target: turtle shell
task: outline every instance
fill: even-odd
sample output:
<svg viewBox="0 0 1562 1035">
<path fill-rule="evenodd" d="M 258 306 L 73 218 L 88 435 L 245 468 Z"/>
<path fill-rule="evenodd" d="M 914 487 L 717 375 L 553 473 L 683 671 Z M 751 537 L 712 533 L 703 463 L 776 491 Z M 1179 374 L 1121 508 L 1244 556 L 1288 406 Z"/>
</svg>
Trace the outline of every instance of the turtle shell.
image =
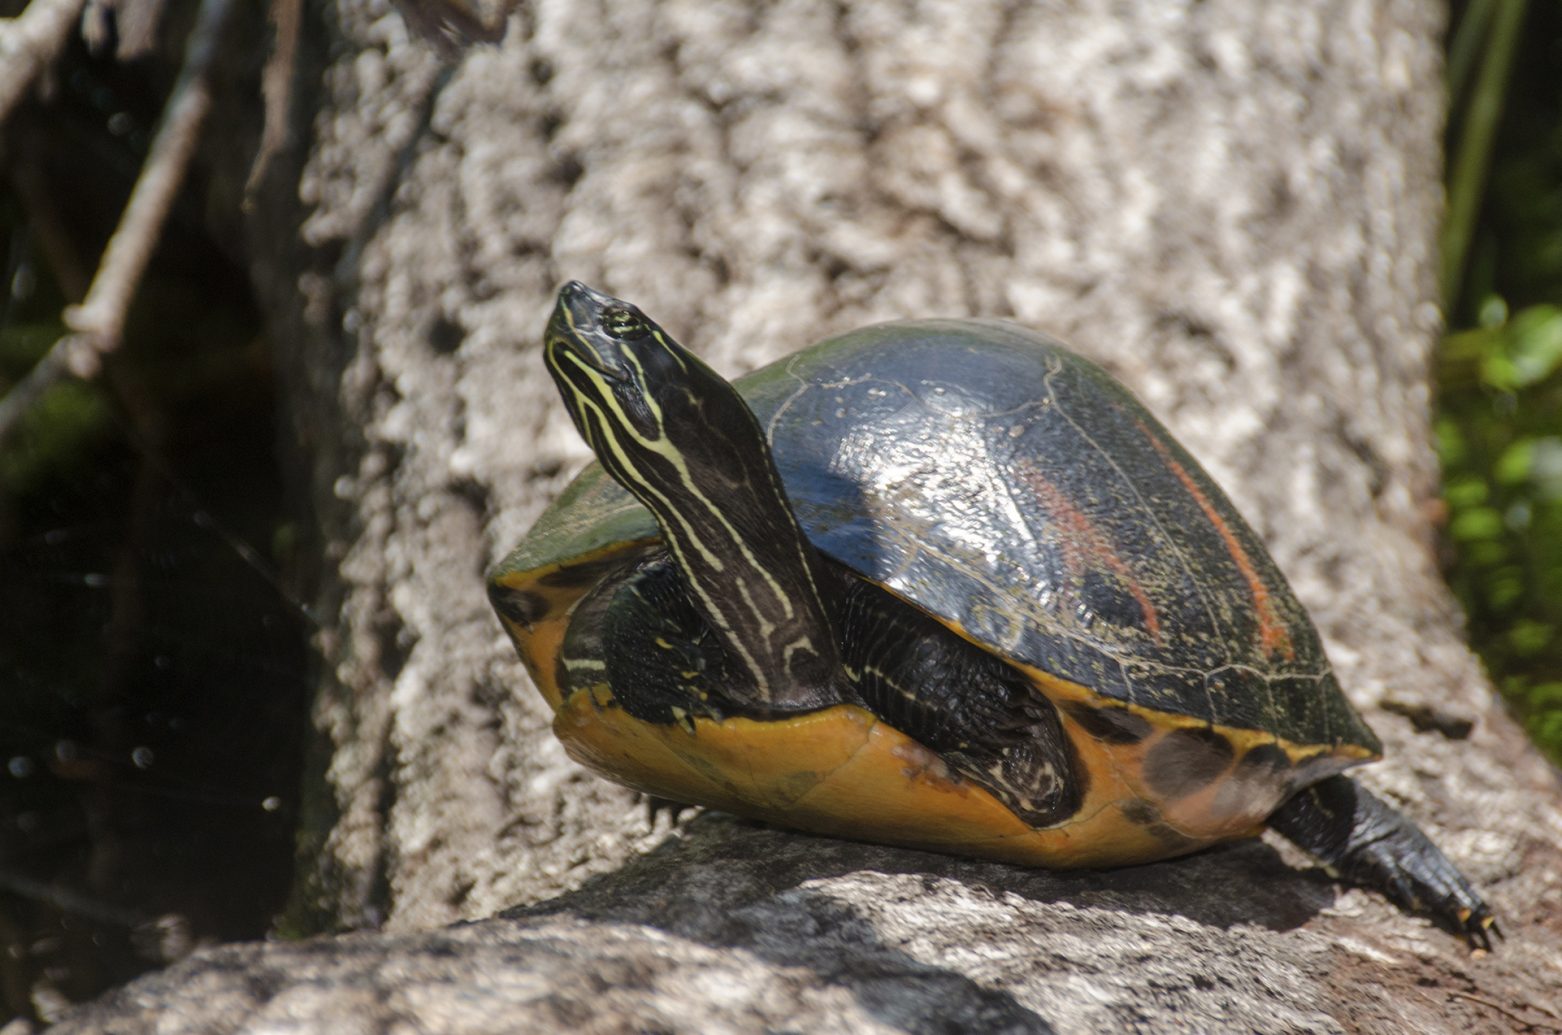
<svg viewBox="0 0 1562 1035">
<path fill-rule="evenodd" d="M 1224 728 L 1281 744 L 1293 761 L 1316 759 L 1307 781 L 1378 754 L 1379 742 L 1343 696 L 1314 627 L 1259 540 L 1210 477 L 1131 394 L 1104 371 L 1046 337 L 1007 323 L 935 320 L 876 325 L 827 340 L 734 382 L 764 427 L 799 523 L 822 553 L 939 619 L 958 633 L 1044 680 L 1061 705 L 1097 736 L 1111 737 L 1113 724 Z M 592 463 L 542 517 L 527 538 L 490 576 L 491 585 L 526 586 L 527 600 L 509 602 L 511 614 L 557 614 L 624 552 L 659 535 L 650 513 Z"/>
</svg>

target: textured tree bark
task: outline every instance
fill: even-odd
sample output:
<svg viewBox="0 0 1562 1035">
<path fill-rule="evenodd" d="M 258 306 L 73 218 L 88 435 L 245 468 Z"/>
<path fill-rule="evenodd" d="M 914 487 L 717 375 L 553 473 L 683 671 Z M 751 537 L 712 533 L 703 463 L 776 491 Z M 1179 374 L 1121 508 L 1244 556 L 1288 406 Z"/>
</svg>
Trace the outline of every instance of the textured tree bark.
<svg viewBox="0 0 1562 1035">
<path fill-rule="evenodd" d="M 105 1023 L 189 1030 L 243 1013 L 335 1031 L 374 1030 L 409 1017 L 430 1030 L 741 1030 L 1095 1030 L 1446 1031 L 1562 1027 L 1562 801 L 1555 776 L 1508 719 L 1468 649 L 1432 554 L 1436 470 L 1429 444 L 1428 356 L 1437 326 L 1432 240 L 1439 215 L 1440 7 L 1429 0 L 1036 5 L 1010 0 L 839 4 L 538 0 L 513 16 L 506 41 L 447 68 L 381 4 L 346 0 L 330 10 L 301 177 L 275 174 L 254 227 L 258 273 L 289 351 L 286 374 L 323 532 L 324 673 L 314 717 L 323 744 L 307 899 L 329 923 L 386 930 L 294 945 L 225 947 L 144 980 L 79 1016 L 74 1031 Z M 1159 865 L 1063 875 L 804 837 L 707 815 L 677 824 L 568 762 L 485 602 L 480 578 L 588 455 L 556 402 L 536 348 L 554 287 L 568 277 L 629 297 L 722 370 L 736 374 L 830 333 L 881 318 L 935 315 L 1001 316 L 1056 333 L 1121 376 L 1225 485 L 1314 613 L 1345 686 L 1389 747 L 1362 780 L 1413 815 L 1491 898 L 1510 940 L 1488 958 L 1365 892 L 1342 890 L 1280 842 L 1250 842 Z M 1418 730 L 1400 714 L 1419 705 L 1476 721 L 1467 740 Z"/>
</svg>

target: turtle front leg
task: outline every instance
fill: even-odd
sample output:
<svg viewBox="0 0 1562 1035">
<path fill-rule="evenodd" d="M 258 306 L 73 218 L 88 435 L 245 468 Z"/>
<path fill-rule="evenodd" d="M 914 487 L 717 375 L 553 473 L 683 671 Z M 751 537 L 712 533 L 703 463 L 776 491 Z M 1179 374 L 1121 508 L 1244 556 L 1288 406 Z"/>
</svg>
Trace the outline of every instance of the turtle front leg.
<svg viewBox="0 0 1562 1035">
<path fill-rule="evenodd" d="M 1489 907 L 1458 870 L 1412 821 L 1347 777 L 1335 776 L 1300 790 L 1271 815 L 1268 825 L 1335 870 L 1345 881 L 1380 891 L 1405 910 L 1427 912 L 1441 925 L 1463 935 L 1472 947 L 1490 949 L 1492 932 L 1501 936 Z"/>
</svg>

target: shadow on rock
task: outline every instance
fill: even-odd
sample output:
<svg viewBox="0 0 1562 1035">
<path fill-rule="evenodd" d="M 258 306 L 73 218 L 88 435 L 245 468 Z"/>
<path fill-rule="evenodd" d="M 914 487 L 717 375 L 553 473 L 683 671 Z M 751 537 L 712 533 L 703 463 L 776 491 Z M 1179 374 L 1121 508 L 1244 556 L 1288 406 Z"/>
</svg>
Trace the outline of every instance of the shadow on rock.
<svg viewBox="0 0 1562 1035">
<path fill-rule="evenodd" d="M 1012 896 L 1027 903 L 1066 904 L 1074 909 L 1184 917 L 1206 926 L 1254 925 L 1278 931 L 1298 927 L 1333 900 L 1326 884 L 1308 879 L 1260 841 L 1214 849 L 1186 859 L 1106 871 L 1053 872 L 855 843 L 773 829 L 718 814 L 704 814 L 685 824 L 682 834 L 612 874 L 592 880 L 572 894 L 504 914 L 515 920 L 564 914 L 645 925 L 716 948 L 745 950 L 782 966 L 809 968 L 820 981 L 847 989 L 864 1009 L 888 1023 L 912 1033 L 943 1030 L 934 1018 L 956 1014 L 981 1017 L 984 1030 L 1050 1031 L 1046 1021 L 1010 996 L 912 956 L 914 933 L 900 939 L 907 949 L 889 943 L 870 913 L 880 901 L 851 902 L 862 888 L 831 891 L 831 882 L 850 877 L 919 878 L 908 892 L 905 880 L 885 880 L 884 895 L 998 899 Z"/>
<path fill-rule="evenodd" d="M 1054 1028 L 1007 993 L 986 987 L 957 972 L 924 962 L 885 942 L 872 921 L 851 904 L 814 885 L 816 881 L 872 869 L 880 849 L 753 826 L 726 816 L 702 815 L 686 825 L 686 833 L 611 874 L 593 880 L 578 891 L 538 905 L 506 912 L 505 918 L 520 920 L 566 914 L 595 920 L 643 924 L 714 948 L 743 950 L 777 965 L 807 969 L 817 981 L 846 990 L 866 1012 L 900 1031 L 929 1034 L 949 1030 L 946 1019 L 955 1015 L 972 1030 L 1003 1032 L 1050 1032 Z M 928 857 L 915 853 L 895 853 L 909 863 L 904 872 L 916 872 L 915 862 Z"/>
</svg>

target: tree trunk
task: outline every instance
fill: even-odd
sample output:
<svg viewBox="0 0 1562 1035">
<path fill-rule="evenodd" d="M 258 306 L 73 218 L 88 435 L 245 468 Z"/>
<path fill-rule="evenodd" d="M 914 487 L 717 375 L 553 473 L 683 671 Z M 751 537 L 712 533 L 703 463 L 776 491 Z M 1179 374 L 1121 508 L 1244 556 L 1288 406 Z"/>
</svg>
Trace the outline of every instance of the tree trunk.
<svg viewBox="0 0 1562 1035">
<path fill-rule="evenodd" d="M 470 51 L 451 69 L 378 3 L 342 0 L 300 79 L 319 82 L 295 177 L 278 162 L 254 228 L 257 270 L 282 340 L 296 433 L 322 529 L 323 673 L 314 715 L 322 746 L 303 901 L 329 924 L 385 930 L 299 944 L 223 947 L 139 982 L 78 1016 L 75 1029 L 143 1030 L 183 1010 L 184 1031 L 254 1011 L 328 1030 L 378 1030 L 406 1017 L 431 1030 L 1018 1030 L 1464 1031 L 1562 1027 L 1561 801 L 1555 776 L 1509 720 L 1461 638 L 1460 619 L 1433 562 L 1436 466 L 1429 444 L 1429 357 L 1437 327 L 1433 243 L 1439 214 L 1440 6 L 1427 0 L 1034 5 L 1013 0 L 715 5 L 698 0 L 522 3 L 502 46 Z M 1487 957 L 1369 893 L 1342 889 L 1280 841 L 1252 841 L 1165 863 L 1108 872 L 1049 873 L 771 831 L 710 813 L 678 822 L 569 763 L 485 601 L 481 579 L 588 455 L 558 403 L 536 349 L 554 288 L 574 277 L 633 300 L 722 371 L 734 375 L 833 332 L 883 318 L 956 314 L 1009 318 L 1061 336 L 1126 381 L 1226 487 L 1314 613 L 1343 684 L 1386 742 L 1388 758 L 1360 778 L 1413 816 L 1490 898 L 1510 938 Z M 1403 715 L 1419 708 L 1476 722 L 1467 739 L 1419 729 Z"/>
</svg>

